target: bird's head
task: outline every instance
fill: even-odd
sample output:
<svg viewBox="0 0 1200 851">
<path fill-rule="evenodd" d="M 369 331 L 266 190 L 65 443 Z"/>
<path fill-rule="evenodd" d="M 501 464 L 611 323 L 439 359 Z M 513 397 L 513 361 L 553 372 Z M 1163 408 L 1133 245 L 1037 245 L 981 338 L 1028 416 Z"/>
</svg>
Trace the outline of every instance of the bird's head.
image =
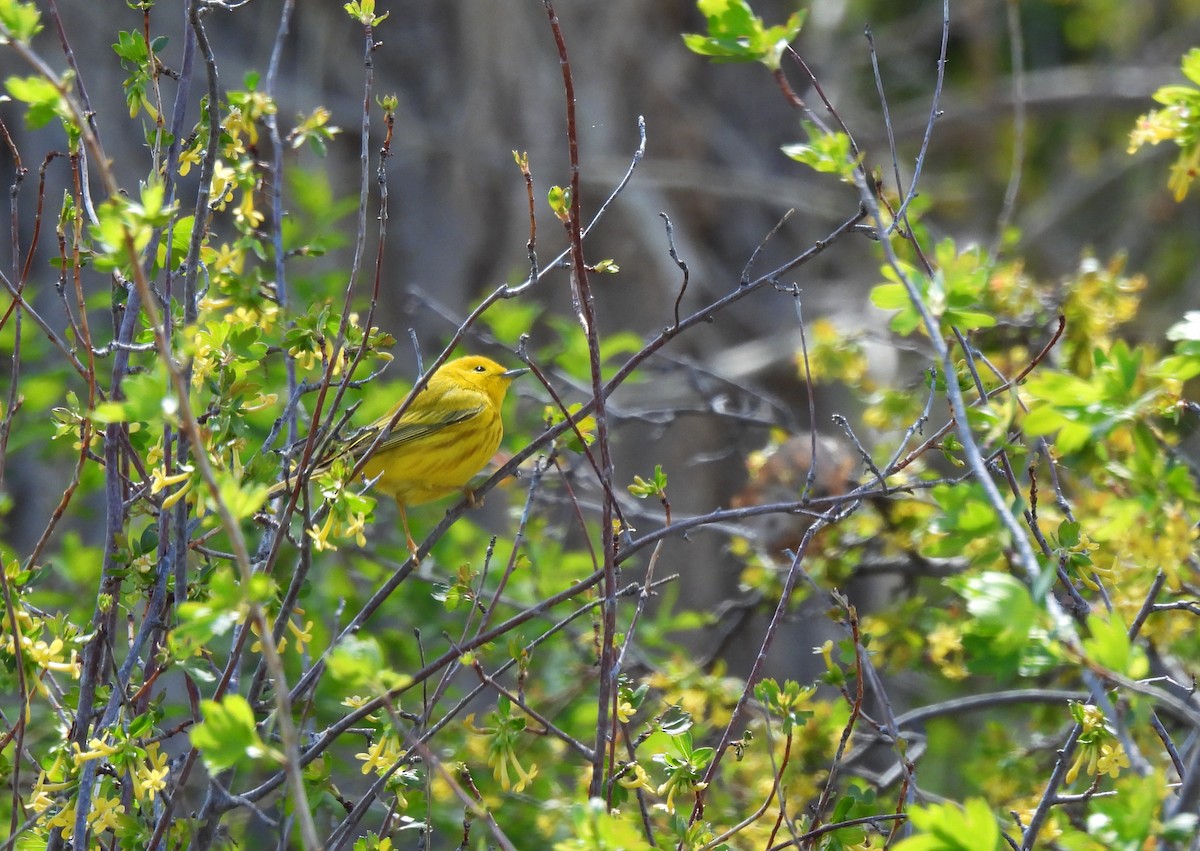
<svg viewBox="0 0 1200 851">
<path fill-rule="evenodd" d="M 514 379 L 529 371 L 527 368 L 509 369 L 483 356 L 467 356 L 445 363 L 438 372 L 455 378 L 484 392 L 498 405 L 503 401 L 509 386 Z"/>
</svg>

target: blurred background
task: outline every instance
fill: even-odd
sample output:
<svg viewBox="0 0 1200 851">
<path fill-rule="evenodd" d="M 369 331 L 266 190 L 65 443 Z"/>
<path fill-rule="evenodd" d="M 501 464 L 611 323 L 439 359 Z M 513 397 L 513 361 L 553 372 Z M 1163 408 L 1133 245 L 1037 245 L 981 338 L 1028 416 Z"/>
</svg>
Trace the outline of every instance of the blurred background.
<svg viewBox="0 0 1200 851">
<path fill-rule="evenodd" d="M 1200 41 L 1200 0 L 953 0 L 945 85 L 919 187 L 931 235 L 992 246 L 1000 240 L 1006 192 L 1014 192 L 1005 253 L 1026 258 L 1026 273 L 1050 283 L 1071 273 L 1090 252 L 1102 261 L 1127 252 L 1129 271 L 1147 275 L 1150 293 L 1134 334 L 1152 340 L 1196 302 L 1199 221 L 1195 201 L 1175 204 L 1165 186 L 1173 145 L 1127 155 L 1128 132 L 1158 86 L 1179 80 L 1179 56 Z M 762 249 L 750 273 L 756 277 L 802 252 L 858 209 L 854 190 L 788 160 L 779 147 L 805 139 L 798 118 L 762 66 L 715 65 L 687 51 L 679 35 L 705 28 L 694 3 L 680 0 L 557 3 L 577 86 L 584 217 L 590 216 L 623 176 L 638 145 L 638 116 L 646 121 L 646 157 L 586 244 L 590 262 L 613 257 L 621 273 L 594 278 L 601 329 L 647 339 L 670 323 L 683 276 L 669 254 L 661 212 L 673 223 L 675 248 L 691 272 L 680 310 L 686 316 L 736 288 L 751 255 L 789 210 L 795 211 Z M 390 377 L 412 378 L 416 366 L 407 332 L 414 330 L 426 358 L 435 355 L 465 313 L 489 291 L 527 276 L 527 192 L 511 152 L 528 152 L 539 206 L 539 252 L 544 265 L 566 244 L 543 199 L 551 184 L 569 184 L 561 71 L 544 9 L 536 0 L 380 1 L 378 11 L 392 15 L 377 30 L 372 97 L 396 94 L 399 108 L 388 172 L 389 210 L 379 324 L 400 339 Z M 794 432 L 808 425 L 808 399 L 796 368 L 799 322 L 793 297 L 766 288 L 671 344 L 648 365 L 649 380 L 615 397 L 618 483 L 664 464 L 676 517 L 728 505 L 745 484 L 745 456 L 768 440 L 768 424 Z M 928 124 L 942 33 L 941 1 L 815 0 L 796 45 L 872 164 L 892 183 L 887 132 L 864 29 L 871 28 L 905 189 Z M 364 71 L 361 28 L 335 2 L 299 2 L 283 50 L 278 100 L 284 132 L 299 114 L 324 104 L 344 131 L 324 159 L 300 150 L 306 177 L 283 192 L 297 227 L 320 228 L 331 250 L 323 258 L 294 263 L 292 274 L 325 278 L 337 300 L 350 266 L 357 208 Z M 865 237 L 853 237 L 783 280 L 800 286 L 805 321 L 822 317 L 871 341 L 869 369 L 877 377 L 919 387 L 921 359 L 896 345 L 866 294 L 880 278 L 878 257 Z M 58 0 L 58 8 L 110 155 L 130 190 L 145 176 L 144 140 L 125 118 L 122 69 L 110 46 L 113 29 L 140 30 L 143 16 L 119 0 Z M 246 71 L 265 71 L 278 28 L 281 0 L 259 0 L 233 10 L 213 9 L 206 22 L 225 87 L 241 87 Z M 682 570 L 688 602 L 709 608 L 735 594 L 740 566 L 720 533 L 700 532 L 668 548 L 664 572 Z M 9 462 L 8 489 L 20 497 L 4 533 L 20 548 L 24 517 L 46 517 L 58 493 L 35 485 L 44 471 L 32 447 Z M 532 346 L 565 342 L 572 316 L 566 276 L 556 271 L 530 293 Z M 32 134 L 20 126 L 14 105 L 0 103 L 0 113 L 32 170 L 48 150 L 62 147 L 54 126 Z M 168 66 L 178 62 L 183 4 L 172 0 L 154 6 L 151 33 L 171 38 L 162 55 Z M 817 426 L 825 432 L 835 411 L 856 419 L 848 397 L 837 387 L 821 387 L 817 399 Z M 523 429 L 534 430 L 545 398 L 531 381 L 520 387 Z M 796 4 L 759 0 L 752 5 L 768 24 L 782 23 Z M 55 33 L 47 29 L 36 44 L 58 69 L 65 67 Z M 820 102 L 795 64 L 784 62 L 791 83 L 810 105 Z M 53 317 L 52 269 L 29 284 Z M 681 416 L 688 406 L 733 412 L 733 416 Z M 379 111 L 373 110 L 372 155 L 383 141 Z M 59 169 L 49 172 L 48 199 L 60 198 Z M 473 339 L 465 348 L 504 354 L 487 340 Z M 0 145 L 0 171 L 12 174 L 11 152 Z M 568 402 L 586 398 L 562 376 Z M 376 223 L 368 219 L 368 257 L 374 250 Z M 517 333 L 492 330 L 510 350 Z"/>
</svg>

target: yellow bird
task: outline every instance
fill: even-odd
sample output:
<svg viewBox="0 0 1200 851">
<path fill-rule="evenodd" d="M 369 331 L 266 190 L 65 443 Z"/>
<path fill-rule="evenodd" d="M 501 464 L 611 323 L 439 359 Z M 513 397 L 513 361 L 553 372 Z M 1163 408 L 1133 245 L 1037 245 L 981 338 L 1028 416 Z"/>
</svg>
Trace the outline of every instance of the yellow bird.
<svg viewBox="0 0 1200 851">
<path fill-rule="evenodd" d="M 415 554 L 417 547 L 409 531 L 405 507 L 434 501 L 461 490 L 471 498 L 467 484 L 494 457 L 503 435 L 501 407 L 511 382 L 529 369 L 508 369 L 483 356 L 467 356 L 445 363 L 433 373 L 428 382 L 382 440 L 362 470 L 363 477 L 396 500 L 409 549 Z M 344 444 L 335 448 L 314 472 L 323 472 L 339 457 L 355 463 L 389 425 L 402 404 L 402 399 L 387 413 Z M 272 496 L 290 487 L 286 480 L 271 488 Z"/>
</svg>

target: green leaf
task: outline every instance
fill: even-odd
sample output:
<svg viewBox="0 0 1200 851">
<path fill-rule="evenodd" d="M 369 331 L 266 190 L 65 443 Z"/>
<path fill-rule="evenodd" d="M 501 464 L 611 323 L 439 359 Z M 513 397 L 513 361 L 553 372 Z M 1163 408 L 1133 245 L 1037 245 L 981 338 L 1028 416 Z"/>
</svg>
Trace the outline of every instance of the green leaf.
<svg viewBox="0 0 1200 851">
<path fill-rule="evenodd" d="M 553 847 L 554 851 L 603 851 L 607 849 L 627 849 L 631 851 L 648 851 L 653 847 L 646 841 L 636 817 L 637 807 L 611 811 L 602 799 L 593 799 L 585 803 L 580 802 L 573 805 L 570 811 L 571 838 L 557 842 Z"/>
<path fill-rule="evenodd" d="M 760 62 L 773 71 L 779 68 L 781 58 L 789 43 L 796 38 L 803 24 L 806 13 L 802 11 L 791 14 L 784 25 L 766 28 L 761 18 L 755 16 L 745 0 L 698 0 L 697 7 L 706 19 L 708 35 L 686 34 L 682 37 L 689 50 L 718 62 Z"/>
<path fill-rule="evenodd" d="M 1043 632 L 1037 627 L 1042 615 L 1030 592 L 1020 581 L 1008 574 L 995 571 L 987 571 L 975 576 L 952 577 L 945 583 L 963 597 L 970 617 L 963 625 L 963 646 L 970 672 L 1006 677 L 1015 675 L 1026 669 L 1043 667 L 1046 639 Z"/>
<path fill-rule="evenodd" d="M 1173 819 L 1162 825 L 1163 796 L 1170 783 L 1159 768 L 1153 775 L 1140 777 L 1135 773 L 1124 773 L 1115 783 L 1115 794 L 1110 797 L 1097 796 L 1091 804 L 1087 825 L 1089 837 L 1101 847 L 1118 851 L 1140 851 L 1145 848 L 1186 848 L 1194 841 L 1196 818 L 1194 813 L 1184 814 L 1179 822 Z M 1165 842 L 1149 841 L 1154 836 L 1160 836 Z"/>
<path fill-rule="evenodd" d="M 555 185 L 550 188 L 547 198 L 552 211 L 559 220 L 565 223 L 569 220 L 569 215 L 571 204 L 571 193 L 570 189 Z"/>
<path fill-rule="evenodd" d="M 659 718 L 662 731 L 670 736 L 680 736 L 688 732 L 694 724 L 691 714 L 678 705 L 673 705 Z"/>
<path fill-rule="evenodd" d="M 1088 616 L 1088 623 L 1089 636 L 1083 640 L 1083 647 L 1088 658 L 1108 669 L 1131 679 L 1138 679 L 1145 676 L 1148 670 L 1148 662 L 1141 647 L 1133 645 L 1129 639 L 1127 629 L 1119 615 L 1115 611 L 1107 615 L 1094 613 Z"/>
<path fill-rule="evenodd" d="M 4 0 L 0 5 L 0 24 L 5 38 L 10 38 L 23 45 L 28 45 L 32 39 L 42 28 L 39 13 L 34 3 L 18 2 L 11 0 Z"/>
<path fill-rule="evenodd" d="M 378 642 L 372 637 L 348 636 L 337 644 L 328 657 L 328 670 L 331 677 L 347 688 L 356 688 L 376 681 L 378 673 L 384 666 L 383 654 Z"/>
<path fill-rule="evenodd" d="M 1039 403 L 1032 407 L 1030 411 L 1022 418 L 1021 425 L 1027 435 L 1038 436 L 1052 433 L 1069 422 L 1063 413 L 1050 403 Z"/>
<path fill-rule="evenodd" d="M 1061 546 L 1069 549 L 1078 545 L 1081 539 L 1080 530 L 1080 524 L 1076 521 L 1071 521 L 1065 520 L 1060 523 L 1057 533 L 1058 541 Z"/>
<path fill-rule="evenodd" d="M 785 734 L 790 734 L 794 728 L 804 726 L 814 714 L 808 707 L 816 690 L 816 686 L 802 687 L 796 682 L 791 680 L 785 681 L 782 687 L 774 679 L 765 679 L 755 686 L 755 697 L 766 709 L 770 714 L 783 720 L 783 730 Z"/>
<path fill-rule="evenodd" d="M 899 311 L 891 320 L 890 326 L 896 333 L 906 336 L 924 325 L 923 320 L 913 303 L 905 278 L 909 281 L 935 317 L 941 315 L 944 305 L 944 297 L 929 298 L 933 285 L 930 279 L 910 264 L 898 260 L 897 265 L 885 264 L 882 270 L 883 277 L 889 282 L 875 286 L 871 292 L 871 302 L 882 309 Z"/>
<path fill-rule="evenodd" d="M 1200 351 L 1187 351 L 1175 356 L 1165 358 L 1153 367 L 1153 372 L 1156 378 L 1185 382 L 1200 375 Z M 1181 344 L 1177 349 L 1193 348 L 1196 344 Z"/>
<path fill-rule="evenodd" d="M 1079 451 L 1091 443 L 1093 439 L 1093 429 L 1081 424 L 1068 422 L 1060 429 L 1054 443 L 1062 453 L 1069 454 Z"/>
<path fill-rule="evenodd" d="M 364 26 L 376 26 L 383 22 L 390 14 L 390 12 L 375 16 L 375 0 L 353 0 L 343 5 L 344 10 L 353 18 Z"/>
<path fill-rule="evenodd" d="M 1181 69 L 1183 74 L 1195 84 L 1200 85 L 1200 48 L 1192 48 L 1183 57 L 1181 63 Z"/>
<path fill-rule="evenodd" d="M 907 289 L 901 283 L 888 283 L 875 286 L 870 293 L 870 300 L 875 306 L 885 310 L 899 310 L 912 306 L 909 298 Z"/>
<path fill-rule="evenodd" d="M 1155 101 L 1170 106 L 1183 106 L 1196 100 L 1197 92 L 1193 88 L 1182 85 L 1166 85 L 1157 89 L 1152 96 Z"/>
<path fill-rule="evenodd" d="M 125 62 L 135 65 L 141 65 L 148 60 L 148 52 L 145 41 L 141 33 L 136 33 L 124 31 L 118 31 L 118 42 L 112 45 L 113 51 Z"/>
<path fill-rule="evenodd" d="M 1020 581 L 1008 574 L 990 571 L 975 577 L 968 577 L 953 583 L 966 600 L 968 613 L 975 619 L 973 629 L 997 637 L 1008 636 L 1015 641 L 1023 640 L 1036 619 L 1036 611 L 1027 589 Z"/>
<path fill-rule="evenodd" d="M 179 607 L 179 625 L 169 633 L 169 645 L 174 656 L 189 656 L 203 648 L 214 637 L 228 633 L 241 619 L 238 609 L 226 609 L 216 608 L 202 603 L 188 601 Z"/>
<path fill-rule="evenodd" d="M 267 500 L 269 488 L 264 485 L 243 484 L 230 470 L 216 470 L 213 475 L 216 479 L 221 500 L 237 520 L 247 519 L 255 515 Z"/>
<path fill-rule="evenodd" d="M 91 413 L 90 418 L 97 423 L 115 423 L 127 421 L 127 415 L 125 405 L 121 402 L 110 402 L 99 402 Z"/>
<path fill-rule="evenodd" d="M 931 493 L 941 511 L 940 515 L 935 515 L 929 524 L 929 535 L 924 536 L 921 548 L 926 555 L 937 557 L 961 556 L 966 548 L 979 556 L 986 565 L 997 555 L 1007 536 L 1000 524 L 995 512 L 979 486 L 967 483 L 954 485 L 937 485 Z M 957 446 L 957 440 L 947 441 L 947 446 Z"/>
<path fill-rule="evenodd" d="M 200 750 L 205 763 L 211 771 L 221 771 L 244 762 L 256 762 L 265 758 L 277 760 L 278 756 L 267 747 L 257 732 L 253 711 L 248 702 L 242 695 L 226 695 L 220 702 L 208 700 L 201 701 L 201 713 L 203 720 L 189 731 L 192 744 Z"/>
<path fill-rule="evenodd" d="M 168 231 L 170 236 L 169 245 L 165 238 L 158 243 L 156 255 L 156 263 L 159 268 L 177 268 L 185 259 L 190 246 L 195 219 L 193 215 L 179 216 L 171 223 Z M 168 247 L 171 255 L 168 260 Z"/>
<path fill-rule="evenodd" d="M 844 132 L 823 132 L 815 125 L 810 122 L 802 122 L 809 139 L 809 143 L 800 143 L 782 146 L 782 152 L 790 158 L 806 165 L 818 172 L 836 174 L 845 182 L 850 182 L 854 171 L 861 160 L 861 156 L 854 156 L 850 137 Z"/>
<path fill-rule="evenodd" d="M 953 803 L 911 807 L 908 812 L 909 820 L 919 834 L 905 839 L 893 846 L 894 851 L 996 851 L 1003 846 L 999 827 L 986 801 L 979 798 L 967 799 L 963 806 Z"/>
<path fill-rule="evenodd" d="M 496 302 L 482 317 L 482 321 L 486 323 L 496 337 L 506 344 L 515 345 L 522 335 L 530 332 L 539 316 L 544 310 L 544 306 L 531 302 L 525 302 L 518 299 L 508 299 Z"/>
<path fill-rule="evenodd" d="M 28 77 L 10 77 L 5 81 L 6 88 L 13 98 L 26 104 L 28 108 L 25 116 L 26 124 L 34 130 L 45 126 L 57 116 L 68 116 L 69 111 L 58 88 L 50 81 L 38 75 Z"/>
<path fill-rule="evenodd" d="M 661 464 L 655 466 L 654 473 L 649 481 L 635 474 L 633 483 L 627 486 L 628 491 L 637 498 L 644 499 L 650 496 L 665 497 L 667 482 L 667 477 L 662 468 Z"/>
<path fill-rule="evenodd" d="M 976 311 L 966 310 L 956 310 L 946 313 L 947 319 L 952 325 L 964 331 L 994 327 L 998 321 L 992 315 Z"/>
<path fill-rule="evenodd" d="M 244 617 L 247 601 L 254 599 L 262 604 L 273 594 L 273 581 L 263 574 L 255 574 L 246 588 L 229 572 L 217 571 L 212 574 L 208 585 L 209 595 L 207 600 L 190 600 L 179 605 L 179 624 L 169 633 L 169 645 L 173 654 L 179 657 L 191 655 L 210 643 L 212 638 L 228 633 Z"/>
<path fill-rule="evenodd" d="M 744 37 L 753 33 L 756 19 L 749 5 L 743 0 L 697 0 L 697 9 L 706 17 L 710 35 L 730 37 Z"/>
</svg>

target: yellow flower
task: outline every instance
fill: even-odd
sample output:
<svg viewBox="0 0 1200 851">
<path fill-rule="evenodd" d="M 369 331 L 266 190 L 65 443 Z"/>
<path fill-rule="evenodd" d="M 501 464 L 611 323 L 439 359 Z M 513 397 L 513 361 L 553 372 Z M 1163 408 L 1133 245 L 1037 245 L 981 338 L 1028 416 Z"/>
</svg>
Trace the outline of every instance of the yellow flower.
<svg viewBox="0 0 1200 851">
<path fill-rule="evenodd" d="M 1066 784 L 1074 783 L 1085 765 L 1089 776 L 1106 774 L 1114 778 L 1118 776 L 1121 768 L 1130 766 L 1129 761 L 1123 747 L 1107 724 L 1104 714 L 1097 706 L 1072 704 L 1072 713 L 1082 728 L 1078 741 L 1077 755 L 1065 777 Z"/>
<path fill-rule="evenodd" d="M 490 717 L 496 722 L 496 726 L 476 726 L 474 713 L 468 714 L 463 722 L 464 726 L 473 733 L 487 737 L 487 763 L 493 770 L 493 775 L 505 791 L 521 792 L 536 778 L 538 770 L 536 765 L 527 770 L 520 763 L 515 748 L 525 728 L 524 723 L 512 715 L 511 706 L 506 700 L 502 700 Z M 516 776 L 515 784 L 510 774 L 510 769 Z"/>
<path fill-rule="evenodd" d="M 281 654 L 286 650 L 288 642 L 286 635 L 276 644 L 276 651 Z M 251 651 L 256 654 L 262 652 L 263 645 L 260 639 L 256 638 L 251 647 Z M 250 628 L 253 635 L 260 636 L 259 628 L 256 621 L 250 620 Z"/>
<path fill-rule="evenodd" d="M 57 828 L 61 829 L 63 837 L 68 840 L 73 837 L 75 818 L 75 805 L 66 806 L 46 822 L 47 828 L 52 829 Z"/>
<path fill-rule="evenodd" d="M 1118 777 L 1120 769 L 1130 767 L 1130 762 L 1120 742 L 1105 742 L 1100 745 L 1099 752 L 1095 764 L 1096 774 L 1106 774 L 1113 778 Z"/>
<path fill-rule="evenodd" d="M 502 752 L 494 751 L 488 762 L 493 769 L 495 779 L 500 782 L 502 789 L 519 793 L 523 791 L 537 776 L 538 770 L 536 764 L 527 770 L 521 765 L 514 752 L 511 748 Z M 509 774 L 510 765 L 517 778 L 515 784 Z"/>
<path fill-rule="evenodd" d="M 242 201 L 235 210 L 235 219 L 249 229 L 257 228 L 263 221 L 266 216 L 255 208 L 253 192 L 247 191 L 244 192 Z"/>
<path fill-rule="evenodd" d="M 634 789 L 646 787 L 649 782 L 649 776 L 639 763 L 631 763 L 629 766 L 630 770 L 618 779 L 618 784 L 628 789 Z"/>
<path fill-rule="evenodd" d="M 166 498 L 161 505 L 163 509 L 169 509 L 191 490 L 193 484 L 192 479 L 193 467 L 185 465 L 180 468 L 180 472 L 168 475 L 164 466 L 159 465 L 151 470 L 151 494 L 157 494 L 176 484 L 185 483 L 180 489 Z"/>
<path fill-rule="evenodd" d="M 180 152 L 178 160 L 178 170 L 180 176 L 186 176 L 193 165 L 197 165 L 201 162 L 201 158 L 202 149 L 200 145 L 196 145 Z"/>
<path fill-rule="evenodd" d="M 225 296 L 215 296 L 210 294 L 203 297 L 199 303 L 199 312 L 205 313 L 217 310 L 228 306 L 232 303 L 231 299 Z"/>
<path fill-rule="evenodd" d="M 366 540 L 364 531 L 365 527 L 366 518 L 364 513 L 359 513 L 354 515 L 350 523 L 345 532 L 347 537 L 353 537 L 356 543 L 360 548 L 366 546 Z"/>
<path fill-rule="evenodd" d="M 672 775 L 654 791 L 661 797 L 665 792 L 666 796 L 665 808 L 670 813 L 675 813 L 675 804 L 674 800 L 677 793 L 681 791 L 688 793 L 695 791 L 701 791 L 708 786 L 704 783 L 693 783 L 682 773 L 677 773 Z"/>
<path fill-rule="evenodd" d="M 165 468 L 160 466 L 151 471 L 152 482 L 151 493 L 156 494 L 170 486 L 182 482 L 187 481 L 190 477 L 191 471 L 191 467 L 184 467 L 182 472 L 170 475 L 167 474 Z"/>
<path fill-rule="evenodd" d="M 274 327 L 278 318 L 279 312 L 278 306 L 273 304 L 265 304 L 251 308 L 244 306 L 238 306 L 228 317 L 228 321 L 238 324 L 244 324 L 257 325 L 262 331 L 267 331 Z"/>
<path fill-rule="evenodd" d="M 211 209 L 223 210 L 233 198 L 236 176 L 232 168 L 219 160 L 214 167 L 210 205 Z"/>
<path fill-rule="evenodd" d="M 56 800 L 43 790 L 36 787 L 34 788 L 29 804 L 35 813 L 41 814 L 56 804 Z"/>
<path fill-rule="evenodd" d="M 68 673 L 76 679 L 79 675 L 79 664 L 76 651 L 72 650 L 68 656 L 64 657 L 65 643 L 59 638 L 55 638 L 48 644 L 43 640 L 31 641 L 27 638 L 23 638 L 23 649 L 28 657 L 34 660 L 36 664 L 44 670 L 62 673 Z"/>
<path fill-rule="evenodd" d="M 319 529 L 315 526 L 307 530 L 306 533 L 314 542 L 314 548 L 317 552 L 330 551 L 337 551 L 337 546 L 329 540 L 330 531 L 332 531 L 334 519 L 332 511 L 330 512 L 323 527 Z"/>
<path fill-rule="evenodd" d="M 289 618 L 287 624 L 287 628 L 295 637 L 298 643 L 297 652 L 302 652 L 305 645 L 312 641 L 313 620 L 306 621 L 302 628 Z"/>
<path fill-rule="evenodd" d="M 69 790 L 73 785 L 72 781 L 63 779 L 64 769 L 63 752 L 60 751 L 50 769 L 41 771 L 33 790 L 31 805 L 35 812 L 42 814 L 59 803 L 53 794 Z M 52 781 L 51 777 L 58 778 Z"/>
<path fill-rule="evenodd" d="M 160 751 L 158 743 L 152 743 L 146 746 L 146 760 L 138 765 L 132 774 L 135 794 L 139 800 L 154 800 L 158 792 L 162 791 L 166 785 L 166 779 L 169 773 L 167 755 Z"/>
<path fill-rule="evenodd" d="M 244 269 L 245 253 L 243 249 L 231 247 L 228 243 L 222 243 L 216 250 L 209 264 L 213 271 L 220 273 L 229 272 L 239 276 Z M 223 306 L 231 303 L 226 299 L 220 300 L 214 299 L 205 303 L 212 307 Z"/>
<path fill-rule="evenodd" d="M 391 769 L 393 765 L 403 757 L 404 752 L 400 747 L 398 739 L 390 735 L 385 735 L 369 746 L 366 752 L 355 754 L 356 758 L 363 761 L 362 774 L 368 774 L 374 772 L 382 774 Z"/>
<path fill-rule="evenodd" d="M 89 817 L 89 824 L 95 832 L 99 833 L 109 830 L 116 832 L 119 826 L 119 817 L 125 813 L 125 807 L 120 803 L 118 798 L 101 797 L 94 804 Z"/>
<path fill-rule="evenodd" d="M 222 147 L 221 154 L 226 160 L 235 160 L 246 153 L 246 149 L 243 138 L 240 132 L 235 131 L 227 134 L 227 143 Z"/>
<path fill-rule="evenodd" d="M 266 408 L 272 407 L 278 401 L 278 395 L 273 393 L 264 394 L 260 393 L 252 400 L 248 400 L 241 408 L 245 412 L 257 411 Z"/>
<path fill-rule="evenodd" d="M 930 658 L 939 668 L 944 676 L 952 680 L 960 680 L 968 677 L 968 671 L 962 663 L 963 654 L 962 637 L 960 632 L 948 624 L 940 624 L 928 634 L 928 650 Z"/>
<path fill-rule="evenodd" d="M 632 718 L 636 711 L 632 703 L 627 700 L 622 700 L 618 702 L 617 712 L 617 716 L 622 723 L 626 723 Z"/>
<path fill-rule="evenodd" d="M 1138 118 L 1133 129 L 1130 134 L 1130 140 L 1127 153 L 1133 154 L 1144 144 L 1156 145 L 1163 141 L 1175 138 L 1178 134 L 1177 122 L 1171 120 L 1164 109 L 1143 115 Z"/>
<path fill-rule="evenodd" d="M 100 738 L 93 738 L 88 742 L 89 750 L 83 752 L 76 742 L 71 744 L 74 755 L 74 760 L 77 765 L 92 760 L 109 757 L 119 752 L 120 748 L 104 743 Z"/>
<path fill-rule="evenodd" d="M 1173 192 L 1174 200 L 1181 202 L 1186 196 L 1190 185 L 1200 171 L 1200 144 L 1189 152 L 1185 152 L 1171 165 L 1168 187 Z"/>
</svg>

